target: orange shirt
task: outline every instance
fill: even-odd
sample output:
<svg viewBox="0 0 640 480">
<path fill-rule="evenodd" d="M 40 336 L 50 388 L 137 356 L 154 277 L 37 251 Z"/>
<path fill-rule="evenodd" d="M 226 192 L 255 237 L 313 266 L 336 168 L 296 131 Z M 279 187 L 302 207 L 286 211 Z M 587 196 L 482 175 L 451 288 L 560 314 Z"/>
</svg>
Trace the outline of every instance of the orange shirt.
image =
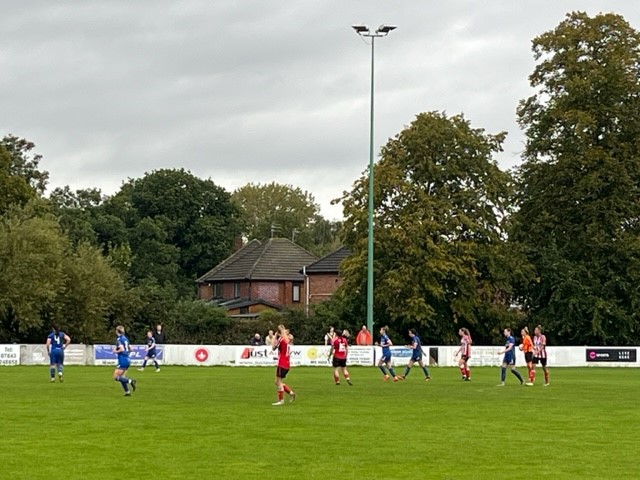
<svg viewBox="0 0 640 480">
<path fill-rule="evenodd" d="M 529 335 L 525 335 L 522 340 L 522 351 L 526 353 L 529 352 L 533 352 L 533 343 L 530 336 Z"/>
</svg>

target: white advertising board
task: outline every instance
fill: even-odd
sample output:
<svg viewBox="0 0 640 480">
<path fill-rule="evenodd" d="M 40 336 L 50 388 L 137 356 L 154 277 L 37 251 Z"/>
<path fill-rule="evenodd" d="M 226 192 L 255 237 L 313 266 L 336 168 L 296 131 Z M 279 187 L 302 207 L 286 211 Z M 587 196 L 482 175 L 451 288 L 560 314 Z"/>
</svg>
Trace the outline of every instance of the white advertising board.
<svg viewBox="0 0 640 480">
<path fill-rule="evenodd" d="M 22 352 L 21 359 L 21 363 L 25 365 L 49 365 L 49 356 L 46 345 L 26 345 Z M 64 351 L 64 365 L 87 365 L 87 349 L 85 345 L 79 344 L 70 344 Z"/>
<path fill-rule="evenodd" d="M 0 366 L 11 366 L 20 364 L 20 345 L 15 344 L 5 345 L 0 345 Z"/>
</svg>

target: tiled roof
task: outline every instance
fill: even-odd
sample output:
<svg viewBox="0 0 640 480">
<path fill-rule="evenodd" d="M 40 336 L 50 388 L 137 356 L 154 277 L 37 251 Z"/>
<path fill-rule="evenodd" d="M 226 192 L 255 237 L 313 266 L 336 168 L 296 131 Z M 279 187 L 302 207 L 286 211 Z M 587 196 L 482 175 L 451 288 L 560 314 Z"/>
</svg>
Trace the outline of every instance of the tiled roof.
<svg viewBox="0 0 640 480">
<path fill-rule="evenodd" d="M 351 251 L 348 247 L 342 246 L 333 252 L 325 256 L 313 263 L 307 266 L 305 270 L 307 274 L 320 273 L 339 273 L 341 263 L 346 258 L 351 255 Z"/>
<path fill-rule="evenodd" d="M 257 240 L 253 240 L 225 260 L 217 266 L 196 280 L 197 283 L 248 280 L 280 280 L 303 281 L 304 277 L 301 272 L 303 266 L 308 265 L 316 261 L 317 257 L 298 245 L 285 238 L 273 238 L 264 243 Z"/>
<path fill-rule="evenodd" d="M 236 298 L 231 300 L 216 302 L 215 301 L 216 305 L 222 307 L 226 309 L 234 309 L 252 306 L 255 305 L 264 305 L 278 310 L 282 310 L 282 306 L 276 304 L 259 298 L 257 299 Z"/>
</svg>

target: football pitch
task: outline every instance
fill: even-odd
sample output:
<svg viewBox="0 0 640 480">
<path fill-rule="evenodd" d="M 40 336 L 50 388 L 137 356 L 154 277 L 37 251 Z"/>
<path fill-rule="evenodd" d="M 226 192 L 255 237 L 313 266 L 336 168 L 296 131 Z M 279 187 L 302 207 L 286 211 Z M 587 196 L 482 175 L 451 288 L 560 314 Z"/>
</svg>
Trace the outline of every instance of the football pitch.
<svg viewBox="0 0 640 480">
<path fill-rule="evenodd" d="M 47 367 L 8 367 L 0 369 L 2 408 L 0 446 L 0 479 L 210 479 L 214 478 L 365 479 L 513 479 L 528 478 L 585 479 L 639 478 L 638 454 L 640 373 L 634 369 L 592 368 L 551 370 L 551 386 L 543 388 L 541 369 L 535 387 L 520 387 L 514 375 L 508 374 L 506 387 L 498 387 L 499 368 L 472 368 L 473 382 L 460 382 L 458 369 L 434 368 L 428 384 L 417 367 L 403 383 L 383 382 L 379 370 L 372 368 L 351 368 L 353 385 L 334 386 L 330 368 L 293 368 L 287 380 L 298 396 L 295 403 L 277 407 L 270 405 L 276 399 L 273 368 L 163 367 L 161 372 L 131 370 L 129 376 L 138 379 L 138 388 L 131 398 L 125 398 L 120 385 L 111 379 L 111 367 L 65 367 L 65 383 L 49 383 Z"/>
</svg>

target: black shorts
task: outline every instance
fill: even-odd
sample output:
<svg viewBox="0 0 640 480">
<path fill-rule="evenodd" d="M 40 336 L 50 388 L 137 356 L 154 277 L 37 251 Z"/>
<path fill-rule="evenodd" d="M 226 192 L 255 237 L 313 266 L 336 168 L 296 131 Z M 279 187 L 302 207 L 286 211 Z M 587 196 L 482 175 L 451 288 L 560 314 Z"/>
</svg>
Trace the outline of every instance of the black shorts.
<svg viewBox="0 0 640 480">
<path fill-rule="evenodd" d="M 524 352 L 525 360 L 527 363 L 532 362 L 533 358 L 533 352 Z"/>
<path fill-rule="evenodd" d="M 346 359 L 341 359 L 334 357 L 333 356 L 332 364 L 334 368 L 345 367 L 346 367 Z"/>
<path fill-rule="evenodd" d="M 468 362 L 470 358 L 470 356 L 466 355 L 462 355 L 461 358 L 463 361 Z"/>
<path fill-rule="evenodd" d="M 534 357 L 532 361 L 536 365 L 540 363 L 543 367 L 546 367 L 547 363 L 547 358 Z"/>
<path fill-rule="evenodd" d="M 276 377 L 284 379 L 287 375 L 289 371 L 289 369 L 286 369 L 278 366 L 276 372 Z"/>
</svg>

